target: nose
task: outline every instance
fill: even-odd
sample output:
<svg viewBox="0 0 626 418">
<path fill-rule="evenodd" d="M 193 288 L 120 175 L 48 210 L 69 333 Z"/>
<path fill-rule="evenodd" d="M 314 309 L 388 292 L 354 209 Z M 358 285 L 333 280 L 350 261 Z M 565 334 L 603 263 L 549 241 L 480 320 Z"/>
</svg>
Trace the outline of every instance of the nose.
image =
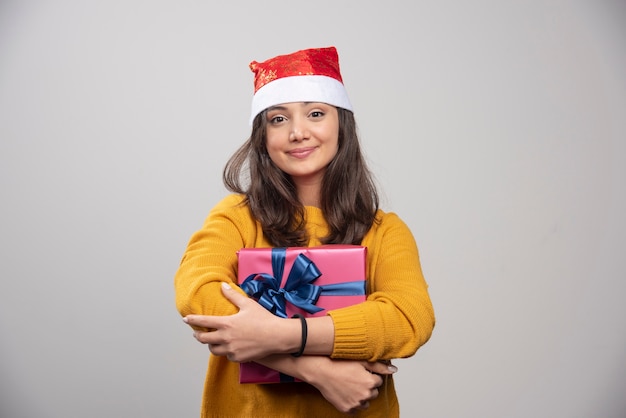
<svg viewBox="0 0 626 418">
<path fill-rule="evenodd" d="M 291 128 L 291 131 L 289 137 L 290 141 L 298 142 L 309 138 L 310 135 L 305 123 L 298 121 L 293 121 Z"/>
</svg>

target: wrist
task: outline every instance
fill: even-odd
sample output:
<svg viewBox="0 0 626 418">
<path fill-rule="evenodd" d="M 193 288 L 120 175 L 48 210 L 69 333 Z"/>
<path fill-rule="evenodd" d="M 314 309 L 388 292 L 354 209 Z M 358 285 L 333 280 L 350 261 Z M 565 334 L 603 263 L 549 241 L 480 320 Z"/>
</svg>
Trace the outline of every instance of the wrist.
<svg viewBox="0 0 626 418">
<path fill-rule="evenodd" d="M 300 375 L 300 379 L 316 387 L 323 382 L 328 381 L 328 377 L 325 373 L 329 368 L 332 362 L 331 358 L 324 356 L 305 356 L 298 359 L 298 371 Z"/>
<path fill-rule="evenodd" d="M 299 318 L 280 318 L 272 332 L 275 347 L 273 351 L 276 354 L 289 354 L 298 352 L 300 350 L 302 338 L 302 326 Z"/>
<path fill-rule="evenodd" d="M 306 346 L 308 334 L 308 328 L 306 318 L 302 315 L 296 314 L 291 317 L 294 318 L 298 318 L 301 324 L 301 341 L 300 346 L 297 352 L 292 352 L 291 355 L 295 357 L 301 357 L 304 352 Z"/>
</svg>

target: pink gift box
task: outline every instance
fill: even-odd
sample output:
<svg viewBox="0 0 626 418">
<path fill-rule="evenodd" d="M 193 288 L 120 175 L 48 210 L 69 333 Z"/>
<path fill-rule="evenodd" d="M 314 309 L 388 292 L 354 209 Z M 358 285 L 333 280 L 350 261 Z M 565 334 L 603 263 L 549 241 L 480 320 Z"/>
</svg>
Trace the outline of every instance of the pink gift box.
<svg viewBox="0 0 626 418">
<path fill-rule="evenodd" d="M 263 248 L 243 248 L 238 253 L 238 283 L 247 293 L 275 315 L 291 318 L 295 313 L 307 317 L 324 316 L 331 310 L 353 305 L 362 302 L 366 299 L 365 289 L 366 271 L 366 247 L 355 245 L 338 245 L 334 244 L 313 247 Z M 292 377 L 253 362 L 240 363 L 240 383 L 276 383 L 298 381 Z"/>
</svg>

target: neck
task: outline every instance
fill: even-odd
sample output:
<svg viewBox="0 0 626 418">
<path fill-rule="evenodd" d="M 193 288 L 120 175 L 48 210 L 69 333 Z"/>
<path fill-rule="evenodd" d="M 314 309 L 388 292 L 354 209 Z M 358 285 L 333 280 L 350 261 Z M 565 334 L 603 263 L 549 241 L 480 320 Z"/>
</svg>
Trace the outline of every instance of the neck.
<svg viewBox="0 0 626 418">
<path fill-rule="evenodd" d="M 298 197 L 301 203 L 305 206 L 309 206 L 320 207 L 320 191 L 321 185 L 317 182 L 313 183 L 298 184 L 296 185 L 297 189 Z"/>
</svg>

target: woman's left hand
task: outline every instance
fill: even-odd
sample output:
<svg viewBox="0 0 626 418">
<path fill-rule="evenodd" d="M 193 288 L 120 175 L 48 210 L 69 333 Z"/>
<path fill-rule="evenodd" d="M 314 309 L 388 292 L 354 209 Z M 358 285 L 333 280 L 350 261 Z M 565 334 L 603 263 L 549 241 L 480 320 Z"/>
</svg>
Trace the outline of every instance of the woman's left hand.
<svg viewBox="0 0 626 418">
<path fill-rule="evenodd" d="M 222 286 L 222 293 L 230 301 L 239 308 L 239 312 L 233 315 L 223 316 L 188 315 L 182 320 L 195 328 L 194 337 L 200 342 L 208 345 L 211 352 L 219 356 L 226 356 L 230 361 L 243 362 L 257 360 L 277 352 L 283 348 L 280 337 L 280 327 L 286 325 L 284 320 L 270 313 L 255 301 L 239 293 L 228 284 L 223 281 Z M 205 331 L 198 330 L 199 327 Z"/>
</svg>

